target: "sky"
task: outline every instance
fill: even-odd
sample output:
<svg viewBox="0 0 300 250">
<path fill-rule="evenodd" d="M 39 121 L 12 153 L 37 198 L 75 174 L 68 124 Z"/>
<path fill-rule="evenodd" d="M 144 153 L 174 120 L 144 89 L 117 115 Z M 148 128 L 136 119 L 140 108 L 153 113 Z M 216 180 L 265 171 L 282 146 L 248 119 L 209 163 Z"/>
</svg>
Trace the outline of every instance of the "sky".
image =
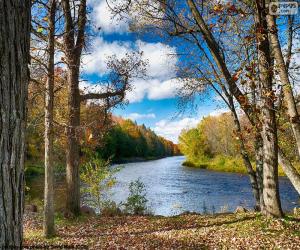
<svg viewBox="0 0 300 250">
<path fill-rule="evenodd" d="M 178 142 L 178 136 L 183 129 L 195 127 L 204 116 L 220 114 L 225 111 L 224 107 L 220 106 L 220 101 L 212 95 L 208 98 L 202 98 L 198 103 L 197 109 L 186 113 L 179 112 L 177 93 L 183 83 L 176 78 L 176 66 L 180 59 L 176 55 L 176 47 L 166 44 L 158 40 L 154 41 L 151 37 L 143 36 L 142 38 L 133 33 L 129 32 L 128 24 L 124 21 L 113 19 L 105 0 L 89 0 L 88 3 L 91 8 L 91 12 L 89 18 L 95 31 L 100 27 L 100 31 L 90 39 L 90 43 L 87 55 L 83 56 L 82 71 L 82 77 L 85 81 L 81 82 L 81 88 L 92 88 L 97 90 L 97 83 L 101 82 L 101 78 L 107 73 L 106 62 L 108 56 L 115 55 L 119 58 L 125 56 L 126 52 L 139 51 L 143 51 L 143 59 L 148 61 L 147 70 L 145 79 L 135 79 L 132 84 L 132 91 L 126 94 L 128 105 L 114 109 L 113 114 L 134 120 L 139 124 L 144 124 L 152 129 L 158 134 L 176 143 Z"/>
</svg>

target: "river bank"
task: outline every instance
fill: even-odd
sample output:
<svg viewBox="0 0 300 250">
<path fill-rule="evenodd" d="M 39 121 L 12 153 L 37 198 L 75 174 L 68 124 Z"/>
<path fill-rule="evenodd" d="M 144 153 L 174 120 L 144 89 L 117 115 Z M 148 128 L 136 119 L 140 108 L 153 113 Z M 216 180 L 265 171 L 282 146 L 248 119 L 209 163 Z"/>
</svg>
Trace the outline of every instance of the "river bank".
<svg viewBox="0 0 300 250">
<path fill-rule="evenodd" d="M 24 249 L 39 248 L 54 248 L 81 249 L 262 249 L 298 249 L 300 245 L 300 216 L 289 216 L 279 220 L 270 220 L 266 219 L 258 213 L 224 214 L 209 215 L 191 214 L 168 217 L 158 216 L 120 216 L 112 217 L 90 216 L 80 217 L 76 219 L 70 220 L 65 219 L 59 216 L 56 217 L 56 228 L 57 236 L 52 239 L 45 239 L 42 235 L 42 214 L 35 213 L 25 214 L 24 233 Z"/>
<path fill-rule="evenodd" d="M 182 165 L 187 167 L 205 169 L 214 171 L 232 173 L 247 174 L 247 172 L 242 159 L 238 157 L 217 156 L 215 157 L 210 159 L 204 162 L 200 161 L 187 160 L 182 163 Z M 279 164 L 278 172 L 279 176 L 286 176 L 281 166 Z M 296 168 L 299 172 L 300 170 L 300 164 L 298 163 L 299 164 L 294 164 Z M 252 162 L 252 166 L 253 166 L 255 170 L 255 164 L 256 163 Z"/>
</svg>

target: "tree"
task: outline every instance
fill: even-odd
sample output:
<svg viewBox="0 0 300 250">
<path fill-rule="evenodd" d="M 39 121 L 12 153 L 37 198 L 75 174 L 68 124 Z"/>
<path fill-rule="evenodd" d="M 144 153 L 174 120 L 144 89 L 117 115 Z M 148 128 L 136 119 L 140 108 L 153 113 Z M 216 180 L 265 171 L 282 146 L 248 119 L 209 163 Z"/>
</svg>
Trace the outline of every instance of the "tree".
<svg viewBox="0 0 300 250">
<path fill-rule="evenodd" d="M 292 88 L 289 78 L 288 71 L 288 64 L 286 64 L 284 60 L 282 51 L 278 36 L 278 30 L 275 18 L 275 16 L 268 14 L 266 17 L 269 37 L 270 45 L 272 51 L 274 56 L 276 69 L 278 70 L 284 95 L 284 99 L 287 107 L 287 111 L 289 118 L 290 123 L 296 140 L 298 150 L 298 154 L 300 157 L 300 120 L 296 105 L 296 104 Z M 289 35 L 292 36 L 292 34 Z"/>
<path fill-rule="evenodd" d="M 272 63 L 269 43 L 267 39 L 268 35 L 266 17 L 262 14 L 266 12 L 265 2 L 257 0 L 256 3 L 256 26 L 258 50 L 259 79 L 261 83 L 262 99 L 262 127 L 263 149 L 264 156 L 263 171 L 263 182 L 264 188 L 263 192 L 264 204 L 264 208 L 263 212 L 268 216 L 272 216 L 281 217 L 283 213 L 281 207 L 279 194 L 278 171 L 278 147 L 277 130 L 275 108 L 275 102 L 273 89 L 272 72 Z"/>
<path fill-rule="evenodd" d="M 67 147 L 66 151 L 67 165 L 66 177 L 67 181 L 67 195 L 66 208 L 71 214 L 80 215 L 80 185 L 79 174 L 80 130 L 80 103 L 89 100 L 104 100 L 108 108 L 114 107 L 124 101 L 126 91 L 130 90 L 130 83 L 133 78 L 143 76 L 145 72 L 144 68 L 146 63 L 142 61 L 140 53 L 127 54 L 124 58 L 119 60 L 114 56 L 109 59 L 107 65 L 109 70 L 107 86 L 102 93 L 87 93 L 81 94 L 79 90 L 79 82 L 81 58 L 83 49 L 85 44 L 86 35 L 86 23 L 87 17 L 86 8 L 86 0 L 74 1 L 66 0 L 62 0 L 62 4 L 64 17 L 64 37 L 63 41 L 64 47 L 65 60 L 68 70 L 68 89 L 69 93 L 68 110 L 69 108 L 67 131 Z"/>
<path fill-rule="evenodd" d="M 280 210 L 280 205 L 278 201 L 278 183 L 276 170 L 277 166 L 275 153 L 277 153 L 276 122 L 273 118 L 275 114 L 272 109 L 275 101 L 265 97 L 266 92 L 265 90 L 259 98 L 261 99 L 260 104 L 264 111 L 264 113 L 259 112 L 259 106 L 255 106 L 251 105 L 249 94 L 249 88 L 243 86 L 244 84 L 239 76 L 242 74 L 245 67 L 244 61 L 245 57 L 237 50 L 232 51 L 229 40 L 232 35 L 240 49 L 245 52 L 246 44 L 240 44 L 239 41 L 248 40 L 255 43 L 254 37 L 262 35 L 259 28 L 254 28 L 257 24 L 254 19 L 257 9 L 251 1 L 242 2 L 237 5 L 229 3 L 224 4 L 220 3 L 192 0 L 188 0 L 181 4 L 177 4 L 176 1 L 129 1 L 123 0 L 121 4 L 113 7 L 115 13 L 133 12 L 132 19 L 133 26 L 137 29 L 155 29 L 164 34 L 175 39 L 180 39 L 199 49 L 197 51 L 193 51 L 189 54 L 190 50 L 188 46 L 184 53 L 184 58 L 192 62 L 191 65 L 196 68 L 197 58 L 201 58 L 207 57 L 207 61 L 212 61 L 213 66 L 211 70 L 216 73 L 215 77 L 226 86 L 229 95 L 233 97 L 248 118 L 257 133 L 258 158 L 263 157 L 262 165 L 274 173 L 270 176 L 265 174 L 264 178 L 272 179 L 273 185 L 268 187 L 273 189 L 273 194 L 277 193 L 271 197 L 278 206 L 274 210 L 274 215 L 281 216 Z M 257 87 L 252 91 L 260 94 L 262 89 L 266 90 L 271 87 L 270 82 L 268 86 L 262 84 L 256 73 L 255 78 L 249 75 L 249 78 L 254 78 L 254 82 Z M 267 136 L 273 136 L 272 142 L 267 142 L 266 147 L 261 143 L 266 141 L 266 133 L 271 133 Z M 228 22 L 235 18 L 241 17 L 239 23 L 233 23 L 233 26 L 228 25 Z M 235 29 L 239 30 L 239 26 L 244 27 L 248 34 L 238 32 L 237 34 Z M 191 83 L 195 79 L 199 79 L 197 75 L 190 75 Z M 222 87 L 218 86 L 214 91 L 225 91 Z M 198 63 L 199 68 L 202 69 L 208 65 Z M 273 131 L 261 130 L 264 126 Z M 261 145 L 265 149 L 264 154 L 261 154 Z M 254 65 L 258 59 L 252 56 Z M 204 74 L 211 74 L 207 69 Z M 266 150 L 275 150 L 274 152 L 269 151 L 266 155 Z M 199 84 L 194 91 L 200 89 Z M 257 73 L 258 72 L 257 65 L 255 68 Z M 258 160 L 259 166 L 261 166 L 260 160 Z M 271 216 L 272 212 L 266 212 Z M 253 56 L 256 52 L 256 49 L 254 49 Z M 265 55 L 270 57 L 270 53 Z M 271 122 L 268 124 L 262 124 L 267 122 Z M 243 11 L 245 7 L 247 12 Z M 249 18 L 244 20 L 245 16 Z M 271 66 L 268 70 L 272 70 Z"/>
<path fill-rule="evenodd" d="M 0 249 L 20 248 L 22 245 L 22 224 L 24 204 L 24 157 L 25 141 L 26 113 L 27 88 L 29 79 L 28 68 L 29 60 L 31 0 L 26 0 L 22 1 L 16 0 L 0 0 L 0 51 L 0 112 L 1 116 L 0 121 L 0 186 L 1 190 L 0 197 Z"/>
<path fill-rule="evenodd" d="M 54 95 L 54 65 L 55 43 L 55 24 L 56 4 L 56 0 L 51 0 L 49 3 L 49 10 L 48 23 L 49 27 L 48 36 L 48 46 L 47 50 L 48 54 L 48 58 L 46 87 L 45 98 L 45 177 L 44 200 L 44 218 L 43 225 L 44 235 L 47 237 L 51 237 L 55 234 L 54 223 L 54 174 L 53 167 L 54 169 L 53 154 L 53 145 L 54 133 L 53 129 Z"/>
</svg>

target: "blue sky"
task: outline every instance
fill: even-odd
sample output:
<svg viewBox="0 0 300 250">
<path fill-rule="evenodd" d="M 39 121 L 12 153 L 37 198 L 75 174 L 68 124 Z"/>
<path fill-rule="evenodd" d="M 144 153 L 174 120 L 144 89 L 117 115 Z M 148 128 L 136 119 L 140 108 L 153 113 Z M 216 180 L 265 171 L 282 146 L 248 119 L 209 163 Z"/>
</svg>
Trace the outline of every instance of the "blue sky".
<svg viewBox="0 0 300 250">
<path fill-rule="evenodd" d="M 179 113 L 176 96 L 183 83 L 176 78 L 176 66 L 180 60 L 176 55 L 176 47 L 164 43 L 152 37 L 139 37 L 135 34 L 129 32 L 127 23 L 122 21 L 113 20 L 105 0 L 90 0 L 89 3 L 91 7 L 90 19 L 96 31 L 101 26 L 101 31 L 91 38 L 89 49 L 89 54 L 83 58 L 83 73 L 81 77 L 88 81 L 81 82 L 81 87 L 89 91 L 89 89 L 97 90 L 97 82 L 101 81 L 101 77 L 106 73 L 106 67 L 105 63 L 107 56 L 116 55 L 120 58 L 124 56 L 126 52 L 139 50 L 144 52 L 144 59 L 148 61 L 147 74 L 146 79 L 136 79 L 132 84 L 133 90 L 126 95 L 129 104 L 122 108 L 117 108 L 113 110 L 113 114 L 129 118 L 136 120 L 138 124 L 144 124 L 148 127 L 152 128 L 156 133 L 176 142 L 181 129 L 193 127 L 198 123 L 203 116 L 218 114 L 224 111 L 224 107 L 220 107 L 218 99 L 210 95 L 210 98 L 202 98 L 197 109 L 192 112 L 183 113 Z"/>
</svg>

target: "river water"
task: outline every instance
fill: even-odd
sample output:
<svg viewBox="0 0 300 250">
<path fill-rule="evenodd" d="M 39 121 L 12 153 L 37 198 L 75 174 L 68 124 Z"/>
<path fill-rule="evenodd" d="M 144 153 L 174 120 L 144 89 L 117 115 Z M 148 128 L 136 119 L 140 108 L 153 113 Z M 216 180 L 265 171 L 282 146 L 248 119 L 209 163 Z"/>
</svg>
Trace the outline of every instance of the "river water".
<svg viewBox="0 0 300 250">
<path fill-rule="evenodd" d="M 181 166 L 184 159 L 183 155 L 175 157 L 170 157 L 152 161 L 124 164 L 120 172 L 116 174 L 117 180 L 117 184 L 113 189 L 111 195 L 111 199 L 117 202 L 125 201 L 129 193 L 128 188 L 129 183 L 139 178 L 145 184 L 150 207 L 152 212 L 157 215 L 173 215 L 181 213 L 185 211 L 196 212 L 226 212 L 232 211 L 238 206 L 242 206 L 250 209 L 253 208 L 254 202 L 248 176 L 234 173 L 225 173 L 187 167 Z M 283 209 L 286 211 L 290 210 L 299 205 L 299 197 L 287 178 L 283 177 L 280 180 L 280 192 Z"/>
</svg>

